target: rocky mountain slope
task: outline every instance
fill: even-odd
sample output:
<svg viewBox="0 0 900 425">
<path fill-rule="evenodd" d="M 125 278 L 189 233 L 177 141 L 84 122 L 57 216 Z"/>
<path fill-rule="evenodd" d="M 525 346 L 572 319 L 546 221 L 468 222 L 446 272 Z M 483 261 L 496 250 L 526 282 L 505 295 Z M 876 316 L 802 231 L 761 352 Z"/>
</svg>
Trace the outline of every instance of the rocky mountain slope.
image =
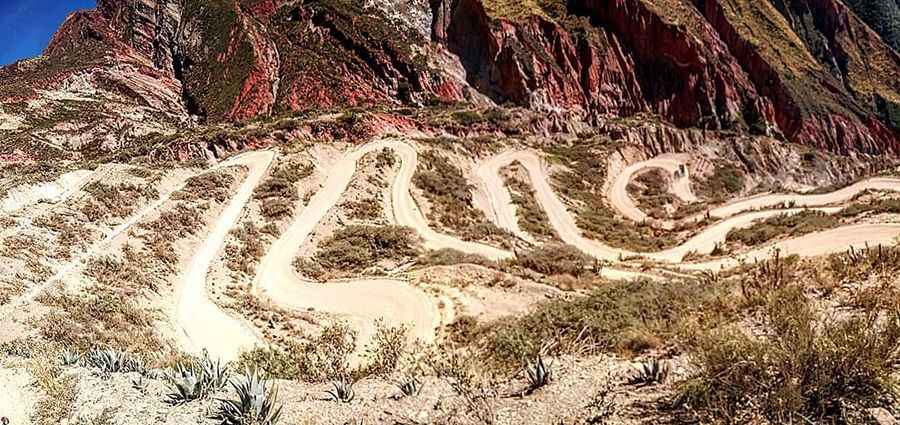
<svg viewBox="0 0 900 425">
<path fill-rule="evenodd" d="M 3 146 L 7 153 L 29 148 L 109 150 L 141 134 L 164 133 L 206 122 L 240 121 L 301 110 L 468 102 L 481 105 L 510 103 L 594 124 L 648 112 L 676 125 L 766 135 L 837 152 L 883 153 L 900 151 L 900 66 L 892 1 L 792 0 L 515 0 L 385 0 L 360 2 L 348 0 L 99 0 L 96 9 L 69 16 L 41 57 L 0 68 L 0 137 L 13 141 Z"/>
</svg>

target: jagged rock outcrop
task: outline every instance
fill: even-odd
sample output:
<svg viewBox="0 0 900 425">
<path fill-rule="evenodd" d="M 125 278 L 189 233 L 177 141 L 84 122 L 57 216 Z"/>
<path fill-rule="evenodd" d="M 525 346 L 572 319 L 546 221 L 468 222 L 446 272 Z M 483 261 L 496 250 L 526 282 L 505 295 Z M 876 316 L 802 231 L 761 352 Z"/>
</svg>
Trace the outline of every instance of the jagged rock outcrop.
<svg viewBox="0 0 900 425">
<path fill-rule="evenodd" d="M 580 108 L 592 116 L 624 115 L 652 111 L 679 126 L 719 129 L 742 128 L 757 133 L 783 136 L 789 140 L 839 152 L 854 150 L 873 153 L 898 150 L 897 99 L 900 65 L 896 54 L 837 0 L 748 1 L 744 0 L 577 0 L 559 3 L 557 9 L 532 10 L 510 16 L 503 15 L 502 2 L 473 0 L 433 0 L 435 38 L 461 57 L 469 72 L 469 82 L 499 102 L 508 101 L 544 108 Z M 493 3 L 494 13 L 490 14 L 487 5 Z"/>
<path fill-rule="evenodd" d="M 169 122 L 243 120 L 297 110 L 469 101 L 518 104 L 555 117 L 573 116 L 594 124 L 647 112 L 679 127 L 763 134 L 832 151 L 878 153 L 900 151 L 900 56 L 840 0 L 551 0 L 520 2 L 508 0 L 387 0 L 380 2 L 345 0 L 99 0 L 96 10 L 77 13 L 67 20 L 46 50 L 45 58 L 27 65 L 31 75 L 22 74 L 23 64 L 0 69 L 0 97 L 6 103 L 25 103 L 40 96 L 38 90 L 72 86 L 70 79 L 86 75 L 105 97 L 129 98 L 142 108 L 159 109 Z"/>
</svg>

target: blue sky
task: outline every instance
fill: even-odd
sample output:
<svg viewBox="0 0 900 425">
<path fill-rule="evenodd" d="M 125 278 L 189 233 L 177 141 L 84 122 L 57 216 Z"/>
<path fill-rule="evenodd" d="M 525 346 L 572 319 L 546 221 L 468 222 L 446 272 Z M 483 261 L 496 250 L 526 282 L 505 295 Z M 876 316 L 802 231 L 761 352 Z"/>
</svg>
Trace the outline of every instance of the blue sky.
<svg viewBox="0 0 900 425">
<path fill-rule="evenodd" d="M 36 56 L 41 53 L 56 30 L 70 12 L 81 9 L 94 8 L 96 0 L 0 0 L 0 65 L 8 64 L 20 59 Z"/>
</svg>

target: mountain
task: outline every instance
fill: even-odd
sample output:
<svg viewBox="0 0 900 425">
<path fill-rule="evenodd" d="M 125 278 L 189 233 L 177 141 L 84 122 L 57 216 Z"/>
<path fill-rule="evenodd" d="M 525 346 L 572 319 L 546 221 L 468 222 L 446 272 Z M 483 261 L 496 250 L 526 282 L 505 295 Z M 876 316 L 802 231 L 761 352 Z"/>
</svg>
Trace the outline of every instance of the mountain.
<svg viewBox="0 0 900 425">
<path fill-rule="evenodd" d="M 597 124 L 613 118 L 650 113 L 676 125 L 765 135 L 836 152 L 900 152 L 900 57 L 896 49 L 896 0 L 752 0 L 388 0 L 359 2 L 352 0 L 99 0 L 96 9 L 69 16 L 41 57 L 0 68 L 0 136 L 11 141 L 3 149 L 43 146 L 52 149 L 115 149 L 119 134 L 165 133 L 204 123 L 239 121 L 303 110 L 467 102 L 478 105 L 513 104 Z"/>
</svg>

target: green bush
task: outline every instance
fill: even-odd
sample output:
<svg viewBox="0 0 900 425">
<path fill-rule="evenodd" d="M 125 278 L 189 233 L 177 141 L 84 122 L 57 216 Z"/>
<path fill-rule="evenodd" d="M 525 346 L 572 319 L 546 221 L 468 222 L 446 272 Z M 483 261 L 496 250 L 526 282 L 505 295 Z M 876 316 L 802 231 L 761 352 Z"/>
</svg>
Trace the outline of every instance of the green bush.
<svg viewBox="0 0 900 425">
<path fill-rule="evenodd" d="M 900 345 L 900 322 L 895 311 L 885 318 L 875 314 L 855 315 L 847 318 L 821 317 L 798 287 L 788 287 L 772 294 L 765 309 L 765 334 L 755 338 L 739 328 L 728 328 L 710 332 L 698 339 L 692 355 L 699 374 L 680 386 L 678 404 L 697 412 L 703 422 L 740 422 L 751 417 L 764 417 L 772 423 L 855 423 L 850 418 L 854 410 L 880 405 L 884 396 L 891 394 Z"/>
<path fill-rule="evenodd" d="M 781 236 L 796 237 L 815 232 L 832 228 L 840 224 L 839 220 L 833 216 L 817 211 L 805 211 L 795 214 L 783 214 L 771 217 L 744 229 L 732 229 L 726 236 L 726 241 L 740 242 L 748 246 L 756 246 Z"/>
<path fill-rule="evenodd" d="M 397 260 L 416 256 L 418 252 L 418 241 L 416 233 L 410 228 L 398 226 L 364 226 L 354 225 L 341 228 L 331 237 L 320 243 L 316 259 L 324 267 L 343 271 L 358 272 L 375 265 L 381 260 L 390 259 Z"/>
<path fill-rule="evenodd" d="M 573 246 L 559 243 L 548 243 L 520 254 L 514 262 L 525 268 L 547 275 L 559 275 L 564 274 L 578 277 L 590 273 L 597 263 L 594 259 Z"/>
</svg>

